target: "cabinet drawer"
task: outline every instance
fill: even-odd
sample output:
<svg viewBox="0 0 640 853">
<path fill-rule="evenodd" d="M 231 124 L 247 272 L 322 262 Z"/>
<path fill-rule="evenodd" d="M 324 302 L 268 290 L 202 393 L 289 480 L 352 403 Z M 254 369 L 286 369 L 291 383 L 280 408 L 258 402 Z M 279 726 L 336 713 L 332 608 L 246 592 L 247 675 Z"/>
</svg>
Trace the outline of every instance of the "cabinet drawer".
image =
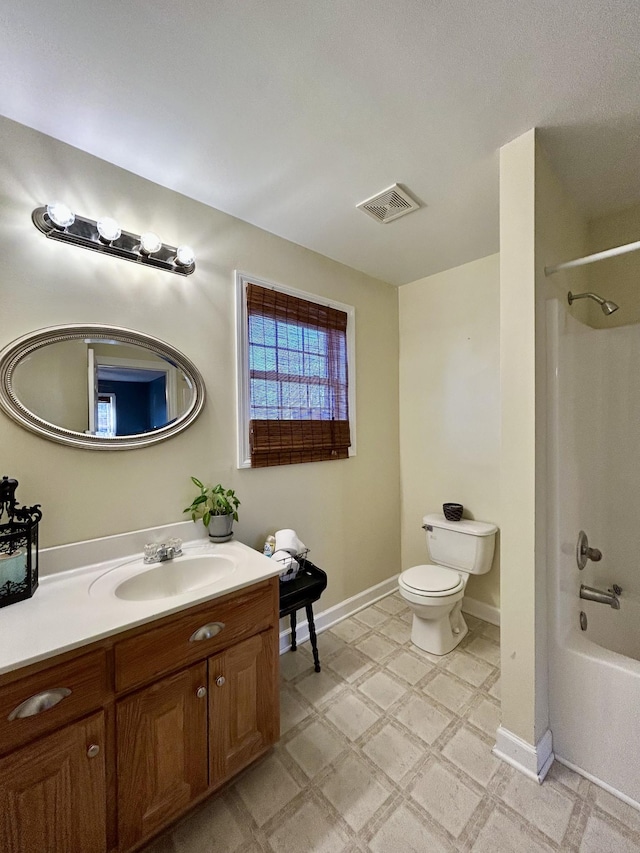
<svg viewBox="0 0 640 853">
<path fill-rule="evenodd" d="M 116 691 L 121 692 L 148 682 L 166 673 L 207 657 L 212 653 L 223 649 L 235 642 L 265 629 L 277 621 L 277 591 L 271 580 L 213 601 L 182 617 L 172 618 L 160 626 L 115 644 Z"/>
<path fill-rule="evenodd" d="M 109 696 L 107 657 L 103 648 L 50 667 L 37 673 L 11 683 L 0 688 L 0 753 L 4 753 L 34 738 L 53 730 L 102 706 Z"/>
</svg>

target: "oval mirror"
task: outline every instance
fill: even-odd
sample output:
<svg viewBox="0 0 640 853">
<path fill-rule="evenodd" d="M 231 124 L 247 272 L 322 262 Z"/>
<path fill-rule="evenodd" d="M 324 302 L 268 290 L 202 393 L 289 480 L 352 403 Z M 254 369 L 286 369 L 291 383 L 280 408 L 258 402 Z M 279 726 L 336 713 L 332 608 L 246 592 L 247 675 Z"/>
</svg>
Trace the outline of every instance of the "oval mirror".
<svg viewBox="0 0 640 853">
<path fill-rule="evenodd" d="M 14 341 L 0 352 L 0 407 L 20 425 L 45 438 L 84 449 L 116 450 L 142 447 L 167 439 L 188 427 L 200 413 L 204 405 L 205 389 L 201 375 L 192 362 L 172 346 L 154 337 L 127 329 L 102 325 L 64 325 L 38 330 Z"/>
</svg>

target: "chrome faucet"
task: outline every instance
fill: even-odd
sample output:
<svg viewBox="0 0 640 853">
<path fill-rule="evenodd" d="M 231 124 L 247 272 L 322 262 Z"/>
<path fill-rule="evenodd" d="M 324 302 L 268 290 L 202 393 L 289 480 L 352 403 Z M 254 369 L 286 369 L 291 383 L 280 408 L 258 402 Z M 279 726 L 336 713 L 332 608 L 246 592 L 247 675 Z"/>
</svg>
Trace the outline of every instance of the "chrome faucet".
<svg viewBox="0 0 640 853">
<path fill-rule="evenodd" d="M 618 596 L 622 591 L 618 585 L 615 585 L 606 592 L 581 584 L 580 589 L 579 598 L 595 602 L 607 604 L 612 608 L 618 610 L 620 609 L 620 604 Z"/>
<path fill-rule="evenodd" d="M 182 540 L 177 538 L 173 538 L 164 543 L 149 543 L 145 545 L 143 561 L 146 564 L 158 563 L 170 560 L 182 554 Z"/>
</svg>

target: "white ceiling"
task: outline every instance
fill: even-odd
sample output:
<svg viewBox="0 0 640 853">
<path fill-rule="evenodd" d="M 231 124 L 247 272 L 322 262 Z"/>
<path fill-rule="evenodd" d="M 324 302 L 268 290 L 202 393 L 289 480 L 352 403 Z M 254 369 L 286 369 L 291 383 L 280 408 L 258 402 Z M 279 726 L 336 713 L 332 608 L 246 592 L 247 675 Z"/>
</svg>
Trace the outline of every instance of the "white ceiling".
<svg viewBox="0 0 640 853">
<path fill-rule="evenodd" d="M 589 216 L 640 202 L 640 3 L 636 0 L 226 0 L 14 0 L 0 9 L 0 113 L 131 171 L 384 280 L 400 285 L 498 250 L 498 148 L 533 126 L 543 127 L 543 142 L 564 182 Z M 355 208 L 357 203 L 396 182 L 405 185 L 425 205 L 420 211 L 383 226 Z"/>
</svg>

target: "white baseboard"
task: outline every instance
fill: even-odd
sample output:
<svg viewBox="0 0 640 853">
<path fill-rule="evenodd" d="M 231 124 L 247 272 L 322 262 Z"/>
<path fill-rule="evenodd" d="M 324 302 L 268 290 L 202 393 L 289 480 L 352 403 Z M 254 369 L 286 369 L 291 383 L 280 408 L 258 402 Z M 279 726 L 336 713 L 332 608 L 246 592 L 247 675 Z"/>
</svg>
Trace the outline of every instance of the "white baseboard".
<svg viewBox="0 0 640 853">
<path fill-rule="evenodd" d="M 465 596 L 462 605 L 462 611 L 482 620 L 497 626 L 500 626 L 500 612 L 499 608 Z"/>
<path fill-rule="evenodd" d="M 617 798 L 640 811 L 640 803 L 608 784 L 604 782 L 597 777 L 571 762 L 556 754 L 555 759 L 561 764 L 567 767 L 571 770 L 581 775 Z"/>
<path fill-rule="evenodd" d="M 503 760 L 525 775 L 541 784 L 552 764 L 554 759 L 551 730 L 548 729 L 535 746 L 530 744 L 503 727 L 499 726 L 497 732 L 495 745 L 492 751 L 494 755 Z"/>
<path fill-rule="evenodd" d="M 314 612 L 314 620 L 317 633 L 320 633 L 397 590 L 398 574 L 352 597 L 321 612 Z M 500 626 L 500 612 L 499 608 L 465 596 L 462 607 L 464 612 L 495 625 Z M 285 617 L 288 626 L 280 631 L 280 654 L 285 652 L 291 648 L 291 632 L 288 623 L 288 617 Z M 308 623 L 305 619 L 297 623 L 296 630 L 296 638 L 298 643 L 302 643 L 309 639 Z"/>
<path fill-rule="evenodd" d="M 316 630 L 318 634 L 367 607 L 397 590 L 398 586 L 398 574 L 353 596 L 338 604 L 319 612 L 314 611 L 314 621 Z M 289 625 L 289 617 L 285 617 L 287 628 L 280 631 L 280 654 L 285 652 L 291 648 L 291 633 Z M 308 624 L 306 618 L 296 624 L 296 643 L 302 643 L 309 639 Z"/>
</svg>

